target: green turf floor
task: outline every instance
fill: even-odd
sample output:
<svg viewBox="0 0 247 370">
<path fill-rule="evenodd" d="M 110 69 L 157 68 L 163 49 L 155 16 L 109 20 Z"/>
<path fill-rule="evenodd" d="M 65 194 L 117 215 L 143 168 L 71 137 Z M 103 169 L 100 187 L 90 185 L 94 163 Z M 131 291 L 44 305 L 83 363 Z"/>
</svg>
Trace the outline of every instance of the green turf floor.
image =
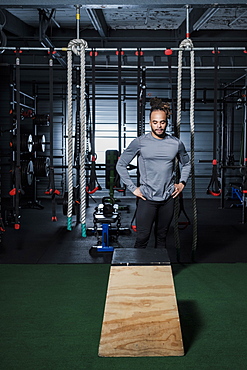
<svg viewBox="0 0 247 370">
<path fill-rule="evenodd" d="M 199 370 L 203 369 L 240 370 L 247 369 L 247 264 L 239 263 L 235 264 L 204 264 L 172 265 L 186 353 L 184 357 L 101 358 L 97 356 L 110 265 L 101 264 L 53 265 L 0 265 L 0 336 L 1 340 L 0 355 L 0 368 L 4 370 L 14 369 L 33 370 L 45 369 L 126 370 L 138 369 L 149 370 L 182 369 Z"/>
</svg>

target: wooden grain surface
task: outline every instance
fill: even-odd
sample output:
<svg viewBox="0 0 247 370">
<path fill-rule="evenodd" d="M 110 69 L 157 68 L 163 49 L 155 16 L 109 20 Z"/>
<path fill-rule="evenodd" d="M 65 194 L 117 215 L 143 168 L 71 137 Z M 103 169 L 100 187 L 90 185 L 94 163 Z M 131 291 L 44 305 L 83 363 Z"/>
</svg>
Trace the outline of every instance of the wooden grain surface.
<svg viewBox="0 0 247 370">
<path fill-rule="evenodd" d="M 110 273 L 101 335 L 99 349 L 99 356 L 106 357 L 170 356 L 183 356 L 184 352 L 176 299 L 171 268 L 170 266 L 112 266 Z"/>
</svg>

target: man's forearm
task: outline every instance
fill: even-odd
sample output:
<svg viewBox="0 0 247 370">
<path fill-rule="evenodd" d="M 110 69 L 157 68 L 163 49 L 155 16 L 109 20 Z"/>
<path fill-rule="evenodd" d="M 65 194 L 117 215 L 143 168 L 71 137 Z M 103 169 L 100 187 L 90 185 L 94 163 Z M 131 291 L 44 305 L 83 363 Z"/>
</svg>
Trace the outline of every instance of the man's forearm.
<svg viewBox="0 0 247 370">
<path fill-rule="evenodd" d="M 137 186 L 135 185 L 131 179 L 131 178 L 127 169 L 127 165 L 121 161 L 121 158 L 120 158 L 117 164 L 116 169 L 120 177 L 123 182 L 132 193 L 136 190 Z"/>
</svg>

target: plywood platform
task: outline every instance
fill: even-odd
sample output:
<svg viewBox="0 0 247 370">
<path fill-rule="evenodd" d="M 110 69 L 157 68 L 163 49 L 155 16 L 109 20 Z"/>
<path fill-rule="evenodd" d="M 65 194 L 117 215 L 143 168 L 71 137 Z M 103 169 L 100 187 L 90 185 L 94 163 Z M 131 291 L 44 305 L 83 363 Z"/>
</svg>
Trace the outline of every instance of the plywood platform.
<svg viewBox="0 0 247 370">
<path fill-rule="evenodd" d="M 183 345 L 178 312 L 171 267 L 167 265 L 136 265 L 128 266 L 112 266 L 110 273 L 99 349 L 99 356 L 106 357 L 129 357 L 152 356 L 180 356 L 184 355 Z"/>
</svg>

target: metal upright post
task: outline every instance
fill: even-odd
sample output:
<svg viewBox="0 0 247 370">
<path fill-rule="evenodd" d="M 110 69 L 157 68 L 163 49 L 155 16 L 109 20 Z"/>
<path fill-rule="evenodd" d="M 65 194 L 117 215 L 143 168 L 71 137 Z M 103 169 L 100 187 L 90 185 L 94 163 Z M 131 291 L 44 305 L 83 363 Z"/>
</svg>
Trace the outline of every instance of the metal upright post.
<svg viewBox="0 0 247 370">
<path fill-rule="evenodd" d="M 80 108 L 81 98 L 80 73 L 79 66 L 76 70 L 76 124 L 75 151 L 76 173 L 76 194 L 74 194 L 75 200 L 75 207 L 77 207 L 76 216 L 76 224 L 78 225 L 80 222 L 80 211 L 79 202 L 80 194 L 79 196 L 80 190 L 80 155 L 84 155 L 86 153 L 80 153 L 81 143 L 81 127 L 80 114 L 81 106 Z M 78 41 L 80 38 L 80 11 L 81 5 L 76 5 L 76 36 Z M 86 208 L 88 205 L 88 193 L 86 199 Z"/>
<path fill-rule="evenodd" d="M 95 59 L 96 53 L 94 50 L 90 53 L 92 60 L 92 89 L 91 93 L 92 97 L 92 132 L 91 149 L 92 153 L 91 153 L 94 158 L 95 154 L 95 135 L 96 117 L 96 82 L 95 63 Z"/>
<path fill-rule="evenodd" d="M 117 53 L 118 59 L 118 147 L 119 155 L 121 154 L 122 150 L 122 92 L 121 69 L 122 53 L 121 49 L 118 49 Z"/>
<path fill-rule="evenodd" d="M 188 5 L 186 5 L 186 37 L 187 39 L 190 38 L 190 29 L 189 16 L 189 12 L 190 6 Z"/>
<path fill-rule="evenodd" d="M 138 59 L 137 64 L 137 136 L 141 136 L 144 132 L 143 124 L 142 109 L 142 89 L 141 70 L 141 57 L 143 56 L 143 52 L 139 47 L 135 53 L 136 54 Z M 137 184 L 139 187 L 140 176 L 138 168 L 137 169 Z"/>
<path fill-rule="evenodd" d="M 20 50 L 16 48 L 16 140 L 15 163 L 15 186 L 14 203 L 14 209 L 15 223 L 14 227 L 16 230 L 20 229 L 20 202 L 21 182 L 21 157 L 20 159 L 21 151 L 21 147 L 20 143 L 21 139 L 21 121 L 20 98 Z"/>
<path fill-rule="evenodd" d="M 141 106 L 140 119 L 140 123 L 142 126 L 142 134 L 146 133 L 145 132 L 145 116 L 146 98 L 146 68 L 144 65 L 142 68 L 142 73 L 141 90 L 141 100 L 140 102 Z"/>
<path fill-rule="evenodd" d="M 244 108 L 244 120 L 243 139 L 243 144 L 244 142 L 243 151 L 243 164 L 245 168 L 244 167 L 243 181 L 243 185 L 247 185 L 247 96 L 247 75 L 246 73 L 245 80 L 245 92 L 244 97 L 245 95 Z M 247 191 L 246 186 L 243 186 L 242 193 L 242 223 L 244 224 L 246 221 L 246 197 Z"/>
<path fill-rule="evenodd" d="M 50 132 L 50 164 L 52 168 L 53 166 L 53 149 L 54 144 L 53 129 L 53 116 L 54 118 L 53 109 L 53 65 L 52 50 L 50 50 L 49 59 L 49 118 L 50 128 L 49 126 Z"/>
<path fill-rule="evenodd" d="M 124 130 L 123 139 L 123 148 L 125 151 L 126 147 L 126 112 L 127 114 L 126 109 L 126 101 L 124 101 L 123 106 L 123 132 Z"/>
<path fill-rule="evenodd" d="M 224 195 L 225 179 L 225 175 L 226 157 L 226 153 L 225 149 L 226 143 L 226 134 L 227 118 L 226 109 L 227 105 L 225 97 L 226 93 L 226 89 L 224 89 L 223 106 L 223 112 L 221 118 L 221 151 L 220 155 L 221 169 L 221 178 L 222 184 L 221 189 L 222 187 L 221 200 L 221 207 L 223 210 L 224 206 Z"/>
<path fill-rule="evenodd" d="M 52 197 L 52 220 L 53 222 L 57 221 L 56 210 L 56 201 L 55 196 L 57 191 L 55 189 L 55 183 L 54 162 L 54 118 L 53 109 L 54 109 L 53 98 L 53 49 L 50 50 L 49 63 L 49 113 L 50 135 L 50 171 L 49 175 L 50 177 L 50 193 Z"/>
<path fill-rule="evenodd" d="M 80 11 L 81 5 L 77 5 L 75 6 L 76 8 L 76 25 L 77 35 L 77 39 L 81 38 L 80 37 Z"/>
<path fill-rule="evenodd" d="M 141 107 L 140 103 L 141 91 L 141 57 L 142 53 L 139 47 L 137 51 L 136 50 L 137 60 L 137 136 L 141 136 L 142 134 L 142 130 L 141 113 Z"/>
</svg>

